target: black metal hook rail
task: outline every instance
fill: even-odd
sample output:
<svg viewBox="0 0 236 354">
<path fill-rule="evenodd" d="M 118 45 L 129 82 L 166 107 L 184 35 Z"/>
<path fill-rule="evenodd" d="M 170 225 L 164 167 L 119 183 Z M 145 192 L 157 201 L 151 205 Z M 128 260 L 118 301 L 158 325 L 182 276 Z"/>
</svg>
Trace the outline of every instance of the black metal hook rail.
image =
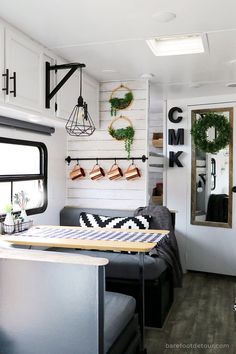
<svg viewBox="0 0 236 354">
<path fill-rule="evenodd" d="M 103 160 L 108 161 L 125 160 L 132 160 L 130 161 L 138 160 L 142 160 L 140 161 L 144 162 L 149 159 L 148 158 L 148 157 L 144 155 L 140 156 L 142 157 L 130 157 L 130 159 L 123 157 L 115 157 L 95 158 L 71 158 L 69 155 L 66 159 L 65 157 L 65 160 L 69 165 L 71 161 L 96 161 Z"/>
</svg>

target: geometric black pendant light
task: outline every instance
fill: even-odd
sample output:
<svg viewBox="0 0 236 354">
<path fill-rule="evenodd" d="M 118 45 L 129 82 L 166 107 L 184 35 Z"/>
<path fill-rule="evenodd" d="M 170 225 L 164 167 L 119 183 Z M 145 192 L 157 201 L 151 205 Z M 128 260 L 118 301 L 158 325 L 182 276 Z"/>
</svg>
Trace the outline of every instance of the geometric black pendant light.
<svg viewBox="0 0 236 354">
<path fill-rule="evenodd" d="M 95 130 L 94 124 L 89 114 L 87 104 L 84 100 L 82 96 L 82 68 L 85 67 L 85 64 L 76 63 L 57 65 L 52 65 L 48 62 L 46 62 L 46 94 L 45 98 L 46 98 L 45 104 L 46 108 L 50 108 L 50 101 L 52 98 L 79 67 L 80 71 L 80 95 L 78 99 L 77 103 L 73 109 L 71 114 L 65 126 L 66 130 L 70 135 L 75 136 L 88 136 L 92 135 Z M 51 70 L 57 71 L 63 69 L 71 69 L 67 73 L 56 86 L 50 93 L 50 74 Z"/>
<path fill-rule="evenodd" d="M 80 67 L 80 94 L 77 103 L 73 109 L 71 114 L 65 126 L 66 130 L 67 131 L 69 135 L 76 136 L 88 136 L 92 135 L 95 130 L 95 127 L 93 122 L 88 111 L 87 103 L 83 100 L 82 93 L 82 67 Z"/>
</svg>

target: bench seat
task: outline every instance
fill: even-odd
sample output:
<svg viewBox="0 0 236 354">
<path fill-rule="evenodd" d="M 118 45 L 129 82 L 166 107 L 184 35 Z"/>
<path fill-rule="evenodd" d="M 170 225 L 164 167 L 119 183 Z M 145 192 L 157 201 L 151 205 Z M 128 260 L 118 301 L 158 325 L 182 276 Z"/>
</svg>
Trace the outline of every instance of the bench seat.
<svg viewBox="0 0 236 354">
<path fill-rule="evenodd" d="M 134 317 L 136 305 L 136 301 L 133 297 L 113 292 L 105 292 L 105 307 L 104 330 L 104 343 L 105 353 L 107 353 L 112 346 L 132 319 Z"/>
<path fill-rule="evenodd" d="M 173 278 L 172 271 L 163 259 L 156 257 L 145 255 L 144 271 L 145 283 L 145 324 L 148 326 L 161 328 L 172 304 L 174 295 L 173 288 Z M 128 254 L 111 252 L 72 250 L 66 249 L 65 252 L 77 252 L 81 254 L 85 254 L 98 257 L 104 257 L 108 259 L 109 263 L 106 267 L 106 290 L 126 294 L 135 297 L 137 305 L 137 311 L 140 307 L 139 300 L 139 282 L 136 280 L 139 279 L 139 256 L 134 254 Z M 72 207 L 66 206 L 60 211 L 60 225 L 65 226 L 80 226 L 79 218 L 81 212 L 84 212 L 112 217 L 125 217 L 134 215 L 134 211 L 130 210 L 121 210 Z M 150 229 L 157 229 L 154 217 L 150 224 Z M 174 223 L 174 213 L 172 216 Z M 62 251 L 58 249 L 56 251 Z"/>
</svg>

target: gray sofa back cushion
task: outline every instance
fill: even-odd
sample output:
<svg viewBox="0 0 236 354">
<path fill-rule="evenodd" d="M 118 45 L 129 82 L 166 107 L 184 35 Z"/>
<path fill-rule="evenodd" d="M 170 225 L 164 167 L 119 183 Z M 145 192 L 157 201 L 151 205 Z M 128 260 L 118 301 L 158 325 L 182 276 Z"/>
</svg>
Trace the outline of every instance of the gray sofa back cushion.
<svg viewBox="0 0 236 354">
<path fill-rule="evenodd" d="M 88 208 L 83 208 L 66 206 L 61 210 L 60 215 L 60 225 L 65 226 L 80 226 L 79 219 L 81 211 L 82 212 L 83 212 L 100 215 L 114 217 L 122 217 L 133 216 L 134 214 L 134 210 L 122 210 L 108 209 Z"/>
</svg>

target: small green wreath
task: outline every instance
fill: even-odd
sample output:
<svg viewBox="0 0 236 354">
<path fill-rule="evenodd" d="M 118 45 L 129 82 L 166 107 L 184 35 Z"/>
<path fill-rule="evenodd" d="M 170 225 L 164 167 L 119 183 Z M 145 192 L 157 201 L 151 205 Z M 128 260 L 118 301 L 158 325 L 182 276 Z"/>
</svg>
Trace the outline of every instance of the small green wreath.
<svg viewBox="0 0 236 354">
<path fill-rule="evenodd" d="M 110 97 L 109 102 L 111 105 L 111 114 L 112 116 L 116 116 L 117 112 L 117 110 L 122 110 L 128 108 L 131 103 L 132 103 L 133 99 L 133 94 L 131 90 L 127 87 L 123 85 L 120 85 L 119 87 L 112 91 L 112 93 Z M 121 89 L 125 89 L 128 91 L 124 96 L 123 98 L 114 97 L 114 94 Z"/>
<path fill-rule="evenodd" d="M 231 137 L 231 127 L 229 122 L 224 115 L 218 114 L 211 112 L 206 112 L 208 113 L 201 114 L 200 118 L 195 121 L 192 126 L 191 133 L 195 144 L 198 148 L 204 152 L 211 153 L 216 153 L 220 150 L 224 148 L 229 144 Z M 215 138 L 213 141 L 209 141 L 207 137 L 207 132 L 210 127 L 215 127 Z"/>
<path fill-rule="evenodd" d="M 124 140 L 125 144 L 125 149 L 128 155 L 128 160 L 130 157 L 131 149 L 134 139 L 134 137 L 135 131 L 129 118 L 124 116 L 121 116 L 114 119 L 113 120 L 109 126 L 108 129 L 109 134 L 115 139 L 118 140 Z M 113 128 L 113 124 L 118 120 L 119 120 L 121 119 L 125 120 L 129 122 L 129 126 L 128 126 L 124 128 L 115 129 Z"/>
</svg>

